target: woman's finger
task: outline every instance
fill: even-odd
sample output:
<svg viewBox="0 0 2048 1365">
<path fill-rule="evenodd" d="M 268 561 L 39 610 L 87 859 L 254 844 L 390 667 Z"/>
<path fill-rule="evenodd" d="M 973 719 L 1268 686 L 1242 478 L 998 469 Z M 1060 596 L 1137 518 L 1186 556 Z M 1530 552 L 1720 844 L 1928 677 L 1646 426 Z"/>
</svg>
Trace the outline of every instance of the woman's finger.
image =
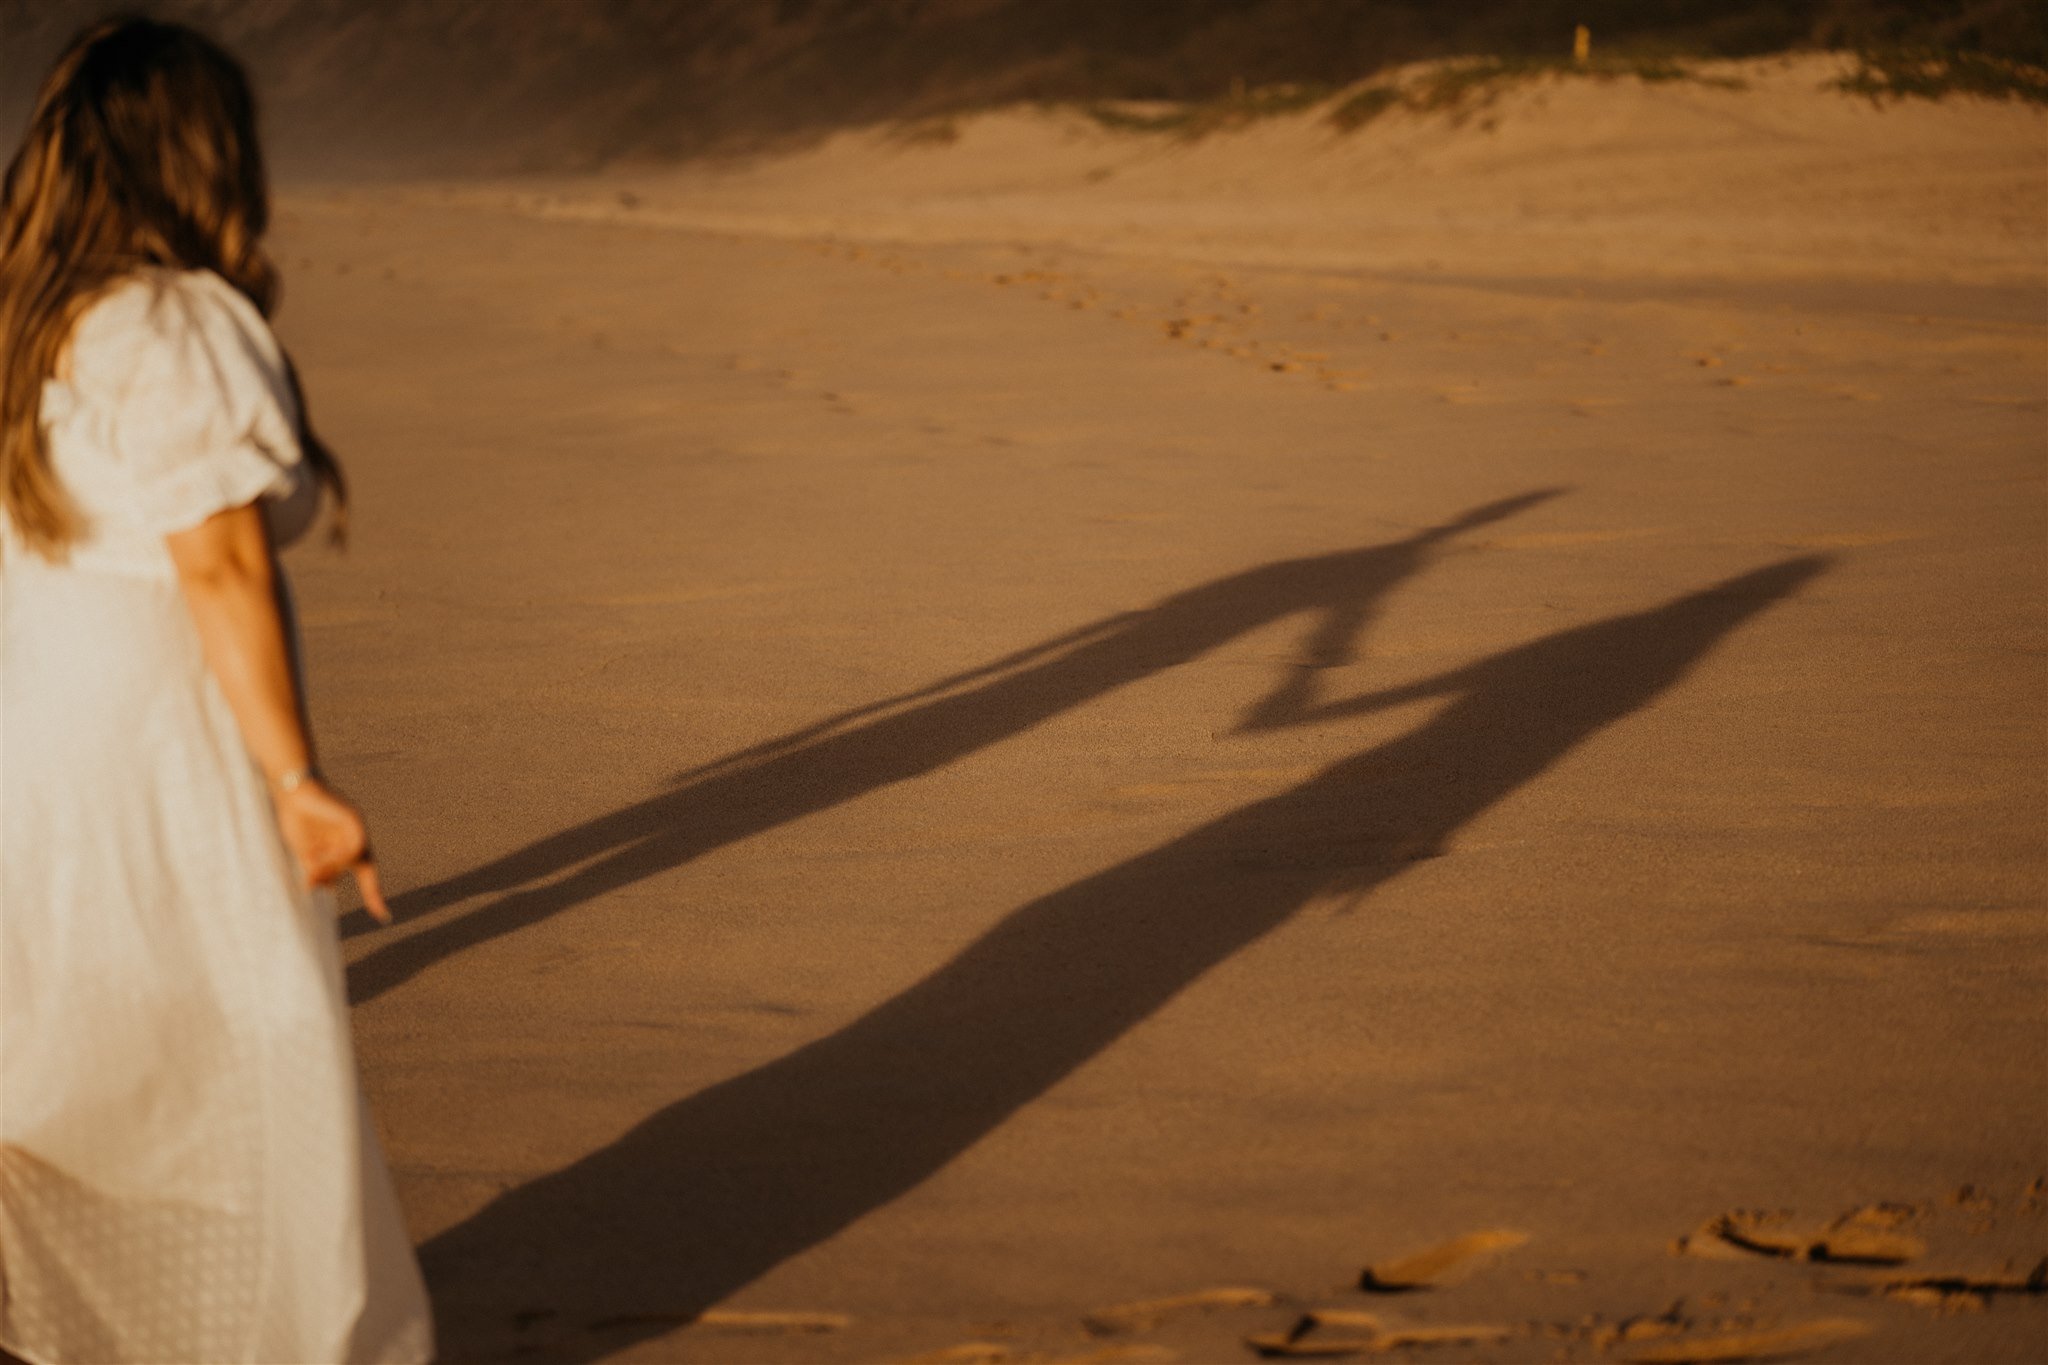
<svg viewBox="0 0 2048 1365">
<path fill-rule="evenodd" d="M 364 907 L 377 922 L 389 925 L 392 921 L 392 913 L 382 894 L 380 881 L 375 862 L 366 856 L 354 865 L 354 874 L 358 890 Z"/>
</svg>

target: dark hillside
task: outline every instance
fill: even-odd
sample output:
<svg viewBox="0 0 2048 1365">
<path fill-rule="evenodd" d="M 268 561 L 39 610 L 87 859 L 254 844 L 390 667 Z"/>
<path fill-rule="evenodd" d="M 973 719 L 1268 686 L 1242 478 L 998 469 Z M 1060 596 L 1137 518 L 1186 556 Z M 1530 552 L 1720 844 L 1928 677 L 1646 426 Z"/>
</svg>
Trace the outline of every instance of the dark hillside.
<svg viewBox="0 0 2048 1365">
<path fill-rule="evenodd" d="M 166 0 L 143 8 L 206 26 L 253 62 L 266 94 L 284 173 L 427 172 L 583 167 L 619 160 L 747 151 L 804 140 L 845 125 L 952 113 L 1016 100 L 1195 99 L 1276 83 L 1340 86 L 1393 63 L 1458 54 L 1545 55 L 1568 51 L 1575 24 L 1588 24 L 1600 52 L 1742 56 L 1800 47 L 1904 46 L 1981 51 L 2048 66 L 2048 7 L 2032 0 L 1492 0 L 1448 5 L 1431 0 L 644 0 Z M 0 0 L 0 118 L 11 142 L 36 75 L 71 31 L 101 12 L 138 8 L 111 0 Z"/>
</svg>

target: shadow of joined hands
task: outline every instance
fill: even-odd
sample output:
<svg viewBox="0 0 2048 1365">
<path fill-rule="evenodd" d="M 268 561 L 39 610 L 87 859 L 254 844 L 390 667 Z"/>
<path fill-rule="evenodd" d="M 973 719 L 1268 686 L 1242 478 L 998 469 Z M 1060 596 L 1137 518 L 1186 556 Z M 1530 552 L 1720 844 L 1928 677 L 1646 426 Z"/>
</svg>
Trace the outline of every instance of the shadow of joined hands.
<svg viewBox="0 0 2048 1365">
<path fill-rule="evenodd" d="M 1486 505 L 1394 543 L 1269 564 L 1177 594 L 1145 610 L 1110 617 L 907 694 L 858 708 L 680 775 L 677 788 L 549 836 L 465 873 L 392 898 L 400 924 L 483 895 L 499 898 L 367 953 L 349 968 L 350 998 L 363 1004 L 455 953 L 740 840 L 897 783 L 920 777 L 1125 685 L 1198 658 L 1252 630 L 1301 612 L 1319 617 L 1310 647 L 1326 660 L 1341 660 L 1385 593 L 1425 564 L 1445 541 L 1555 497 L 1560 490 L 1540 490 Z M 350 937 L 376 928 L 358 911 L 343 926 Z"/>
</svg>

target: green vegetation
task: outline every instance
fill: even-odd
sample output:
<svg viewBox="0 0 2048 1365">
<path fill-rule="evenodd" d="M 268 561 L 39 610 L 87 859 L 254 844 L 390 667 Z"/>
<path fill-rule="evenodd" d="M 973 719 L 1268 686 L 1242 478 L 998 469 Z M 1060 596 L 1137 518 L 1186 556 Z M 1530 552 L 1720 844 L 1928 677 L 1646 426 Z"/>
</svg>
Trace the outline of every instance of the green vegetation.
<svg viewBox="0 0 2048 1365">
<path fill-rule="evenodd" d="M 1108 130 L 1167 134 L 1190 142 L 1212 133 L 1239 128 L 1266 118 L 1298 112 L 1322 103 L 1334 93 L 1334 88 L 1323 84 L 1280 84 L 1247 89 L 1239 82 L 1224 97 L 1174 104 L 1154 112 L 1143 112 L 1114 104 L 1097 102 L 1083 106 L 1084 113 Z"/>
<path fill-rule="evenodd" d="M 1403 81 L 1377 80 L 1342 91 L 1323 83 L 1291 83 L 1249 88 L 1236 81 L 1226 95 L 1206 100 L 1134 104 L 1097 101 L 1080 107 L 1101 126 L 1112 131 L 1167 135 L 1188 141 L 1333 101 L 1325 120 L 1341 133 L 1353 132 L 1396 108 L 1427 114 L 1447 114 L 1458 124 L 1486 110 L 1514 86 L 1552 79 L 1635 80 L 1647 83 L 1687 82 L 1727 89 L 1742 89 L 1745 83 L 1736 77 L 1704 73 L 1686 58 L 1653 51 L 1634 53 L 1601 53 L 1580 61 L 1570 56 L 1486 56 L 1443 62 Z M 1858 69 L 1834 83 L 1835 88 L 1877 101 L 1967 95 L 2048 104 L 2048 68 L 1972 50 L 1876 49 L 1858 53 Z"/>
<path fill-rule="evenodd" d="M 1376 83 L 1354 90 L 1332 109 L 1327 120 L 1341 132 L 1356 130 L 1397 106 L 1421 113 L 1449 112 L 1459 121 L 1494 103 L 1505 90 L 1515 85 L 1550 78 L 1573 78 L 1606 81 L 1628 78 L 1651 83 L 1685 81 L 1731 89 L 1742 88 L 1743 82 L 1731 77 L 1703 74 L 1679 59 L 1655 55 L 1601 55 L 1582 62 L 1568 57 L 1488 57 L 1444 64 L 1403 85 Z"/>
<path fill-rule="evenodd" d="M 1896 49 L 1859 52 L 1857 70 L 1835 82 L 1838 89 L 1870 98 L 1875 103 L 1912 98 L 1937 100 L 1950 95 L 1970 95 L 1999 100 L 2016 99 L 2038 104 L 2048 104 L 2048 69 L 1980 52 Z"/>
<path fill-rule="evenodd" d="M 1349 132 L 1370 122 L 1393 108 L 1406 103 L 1406 96 L 1397 86 L 1385 84 L 1363 86 L 1351 93 L 1331 111 L 1327 120 L 1341 131 Z"/>
</svg>

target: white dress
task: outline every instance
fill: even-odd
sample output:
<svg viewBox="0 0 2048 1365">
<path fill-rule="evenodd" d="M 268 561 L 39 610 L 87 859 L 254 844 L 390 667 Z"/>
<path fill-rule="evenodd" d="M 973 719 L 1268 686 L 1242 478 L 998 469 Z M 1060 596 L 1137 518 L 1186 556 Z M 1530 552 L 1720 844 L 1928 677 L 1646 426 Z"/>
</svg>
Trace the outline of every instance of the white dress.
<svg viewBox="0 0 2048 1365">
<path fill-rule="evenodd" d="M 432 1355 L 425 1293 L 357 1087 L 331 904 L 304 890 L 277 829 L 264 781 L 204 660 L 162 537 L 260 497 L 277 532 L 301 533 L 319 496 L 302 464 L 282 355 L 259 313 L 212 273 L 154 271 L 125 282 L 91 306 L 76 326 L 64 371 L 41 395 L 51 462 L 88 526 L 61 566 L 25 550 L 0 512 L 0 1284 L 0 1347 L 32 1362 L 419 1362 Z"/>
</svg>

